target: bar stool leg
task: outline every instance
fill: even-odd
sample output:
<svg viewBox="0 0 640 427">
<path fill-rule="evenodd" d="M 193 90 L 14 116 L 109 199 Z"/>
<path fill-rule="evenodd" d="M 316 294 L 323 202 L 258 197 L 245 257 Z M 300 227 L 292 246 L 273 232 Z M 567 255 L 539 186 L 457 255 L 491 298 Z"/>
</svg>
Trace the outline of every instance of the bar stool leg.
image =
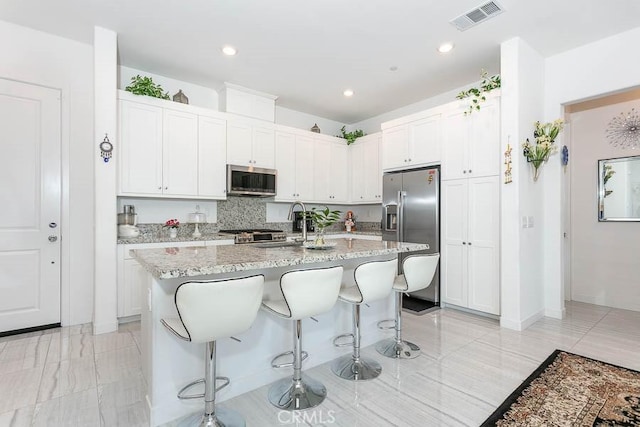
<svg viewBox="0 0 640 427">
<path fill-rule="evenodd" d="M 341 378 L 354 381 L 368 380 L 373 379 L 379 376 L 382 370 L 381 365 L 373 359 L 360 356 L 360 304 L 354 304 L 352 309 L 353 327 L 353 354 L 342 356 L 334 361 L 331 366 L 332 372 Z"/>
<path fill-rule="evenodd" d="M 416 344 L 402 340 L 402 300 L 403 296 L 402 292 L 395 292 L 395 337 L 386 339 L 379 342 L 376 346 L 376 350 L 381 354 L 387 357 L 402 359 L 412 359 L 418 357 L 420 353 L 420 349 Z"/>
<path fill-rule="evenodd" d="M 273 384 L 270 388 L 268 394 L 269 401 L 275 406 L 283 410 L 302 410 L 318 406 L 326 398 L 326 387 L 321 383 L 307 376 L 302 374 L 302 320 L 294 320 L 293 377 L 283 379 Z"/>
<path fill-rule="evenodd" d="M 245 421 L 241 415 L 235 411 L 223 408 L 216 408 L 215 402 L 216 386 L 216 341 L 206 343 L 205 356 L 205 388 L 204 392 L 205 408 L 204 414 L 198 413 L 190 416 L 182 420 L 178 425 L 180 427 L 194 426 L 207 427 L 242 427 L 246 426 Z"/>
</svg>

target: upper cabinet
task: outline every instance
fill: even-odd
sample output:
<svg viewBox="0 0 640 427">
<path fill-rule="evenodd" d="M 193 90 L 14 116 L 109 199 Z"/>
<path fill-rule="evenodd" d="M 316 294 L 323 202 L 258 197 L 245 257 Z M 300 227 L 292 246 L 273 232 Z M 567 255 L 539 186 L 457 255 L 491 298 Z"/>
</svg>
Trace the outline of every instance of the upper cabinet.
<svg viewBox="0 0 640 427">
<path fill-rule="evenodd" d="M 492 97 L 482 104 L 481 109 L 470 114 L 464 114 L 468 110 L 464 103 L 456 103 L 444 114 L 443 125 L 442 172 L 442 180 L 500 175 L 500 101 L 499 97 Z"/>
<path fill-rule="evenodd" d="M 359 138 L 350 146 L 350 152 L 351 194 L 350 201 L 355 204 L 362 203 L 376 203 L 381 201 L 382 175 L 379 159 L 380 144 L 382 139 L 382 133 L 378 133 Z"/>
<path fill-rule="evenodd" d="M 225 198 L 226 130 L 226 120 L 210 115 L 199 115 L 198 110 L 191 107 L 178 105 L 173 108 L 167 108 L 163 105 L 173 106 L 165 101 L 144 97 L 139 100 L 132 94 L 121 94 L 119 120 L 121 153 L 118 159 L 119 171 L 119 194 L 126 195 L 164 197 L 215 198 Z"/>
<path fill-rule="evenodd" d="M 437 163 L 441 161 L 441 114 L 428 114 L 420 118 L 412 116 L 413 120 L 406 123 L 383 127 L 382 152 L 382 170 L 388 170 L 405 168 Z"/>
<path fill-rule="evenodd" d="M 234 117 L 227 120 L 227 163 L 242 166 L 250 166 L 275 169 L 275 133 L 273 124 L 249 119 L 237 118 Z"/>
<path fill-rule="evenodd" d="M 314 141 L 311 135 L 307 135 L 301 132 L 290 132 L 282 130 L 278 130 L 275 137 L 276 141 L 275 149 L 276 167 L 278 172 L 277 181 L 277 194 L 274 200 L 287 202 L 298 200 L 308 201 L 314 199 L 314 177 L 313 173 L 314 159 Z"/>
<path fill-rule="evenodd" d="M 348 166 L 349 158 L 349 151 L 345 139 L 328 136 L 319 135 L 314 137 L 314 157 L 313 161 L 314 169 L 314 200 L 318 202 L 327 203 L 347 203 L 349 198 Z"/>
</svg>

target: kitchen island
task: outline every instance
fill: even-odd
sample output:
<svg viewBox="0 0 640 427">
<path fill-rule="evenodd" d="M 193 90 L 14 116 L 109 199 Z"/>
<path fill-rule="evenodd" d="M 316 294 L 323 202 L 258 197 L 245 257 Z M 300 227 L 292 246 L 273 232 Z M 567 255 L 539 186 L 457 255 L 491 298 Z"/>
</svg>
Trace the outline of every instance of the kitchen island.
<svg viewBox="0 0 640 427">
<path fill-rule="evenodd" d="M 141 315 L 142 365 L 147 384 L 147 400 L 151 425 L 159 425 L 203 408 L 200 400 L 184 401 L 176 398 L 177 391 L 187 383 L 204 375 L 204 346 L 179 340 L 161 325 L 160 318 L 177 316 L 174 301 L 174 293 L 179 284 L 189 280 L 222 279 L 257 274 L 265 275 L 264 299 L 280 299 L 279 277 L 289 270 L 340 265 L 344 267 L 343 282 L 353 286 L 353 270 L 364 261 L 396 259 L 398 253 L 425 250 L 429 245 L 354 239 L 335 239 L 330 241 L 334 246 L 326 250 L 309 249 L 298 246 L 287 246 L 266 248 L 255 245 L 236 245 L 205 247 L 190 247 L 134 250 L 134 258 L 150 273 L 142 290 L 143 300 L 147 302 Z M 238 337 L 241 342 L 231 339 L 220 340 L 218 347 L 218 374 L 230 377 L 232 383 L 219 394 L 218 400 L 222 401 L 291 375 L 290 369 L 272 369 L 269 361 L 276 355 L 292 349 L 292 322 L 277 318 L 261 311 L 251 329 Z M 304 364 L 305 369 L 324 363 L 350 351 L 349 347 L 338 349 L 333 347 L 331 341 L 334 336 L 351 331 L 351 314 L 349 305 L 338 302 L 330 312 L 304 321 L 304 350 L 310 353 Z M 387 336 L 376 328 L 376 321 L 393 317 L 393 301 L 391 297 L 362 307 L 362 346 L 369 345 Z"/>
</svg>

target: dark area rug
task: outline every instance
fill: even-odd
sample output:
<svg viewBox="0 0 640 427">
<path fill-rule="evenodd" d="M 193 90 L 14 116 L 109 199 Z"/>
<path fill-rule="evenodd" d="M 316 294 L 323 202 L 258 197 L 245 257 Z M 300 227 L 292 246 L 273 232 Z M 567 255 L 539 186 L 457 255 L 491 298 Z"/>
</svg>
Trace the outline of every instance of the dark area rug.
<svg viewBox="0 0 640 427">
<path fill-rule="evenodd" d="M 428 312 L 433 311 L 433 309 L 439 307 L 435 302 L 429 301 L 421 299 L 408 296 L 404 295 L 402 302 L 403 309 L 417 315 L 425 314 Z"/>
<path fill-rule="evenodd" d="M 492 426 L 640 426 L 640 372 L 577 355 L 564 351 L 556 350 L 510 395 L 481 426 Z"/>
</svg>

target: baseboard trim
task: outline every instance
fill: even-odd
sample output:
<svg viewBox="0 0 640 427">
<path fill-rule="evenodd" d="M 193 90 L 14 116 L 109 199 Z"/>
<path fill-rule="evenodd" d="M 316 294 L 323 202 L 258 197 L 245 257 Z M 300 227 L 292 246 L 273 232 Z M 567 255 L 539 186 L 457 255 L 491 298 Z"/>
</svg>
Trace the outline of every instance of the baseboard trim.
<svg viewBox="0 0 640 427">
<path fill-rule="evenodd" d="M 500 326 L 504 328 L 519 331 L 525 330 L 540 319 L 545 316 L 545 310 L 540 310 L 539 312 L 535 313 L 527 318 L 522 320 L 517 320 L 507 319 L 503 317 L 500 318 Z"/>
<path fill-rule="evenodd" d="M 97 335 L 106 333 L 115 332 L 118 330 L 118 324 L 117 320 L 113 322 L 102 323 L 100 324 L 93 323 L 93 335 Z"/>
<path fill-rule="evenodd" d="M 545 308 L 544 315 L 544 316 L 558 319 L 562 319 L 564 318 L 566 313 L 566 308 L 565 310 L 564 306 L 562 310 L 546 309 Z"/>
</svg>

